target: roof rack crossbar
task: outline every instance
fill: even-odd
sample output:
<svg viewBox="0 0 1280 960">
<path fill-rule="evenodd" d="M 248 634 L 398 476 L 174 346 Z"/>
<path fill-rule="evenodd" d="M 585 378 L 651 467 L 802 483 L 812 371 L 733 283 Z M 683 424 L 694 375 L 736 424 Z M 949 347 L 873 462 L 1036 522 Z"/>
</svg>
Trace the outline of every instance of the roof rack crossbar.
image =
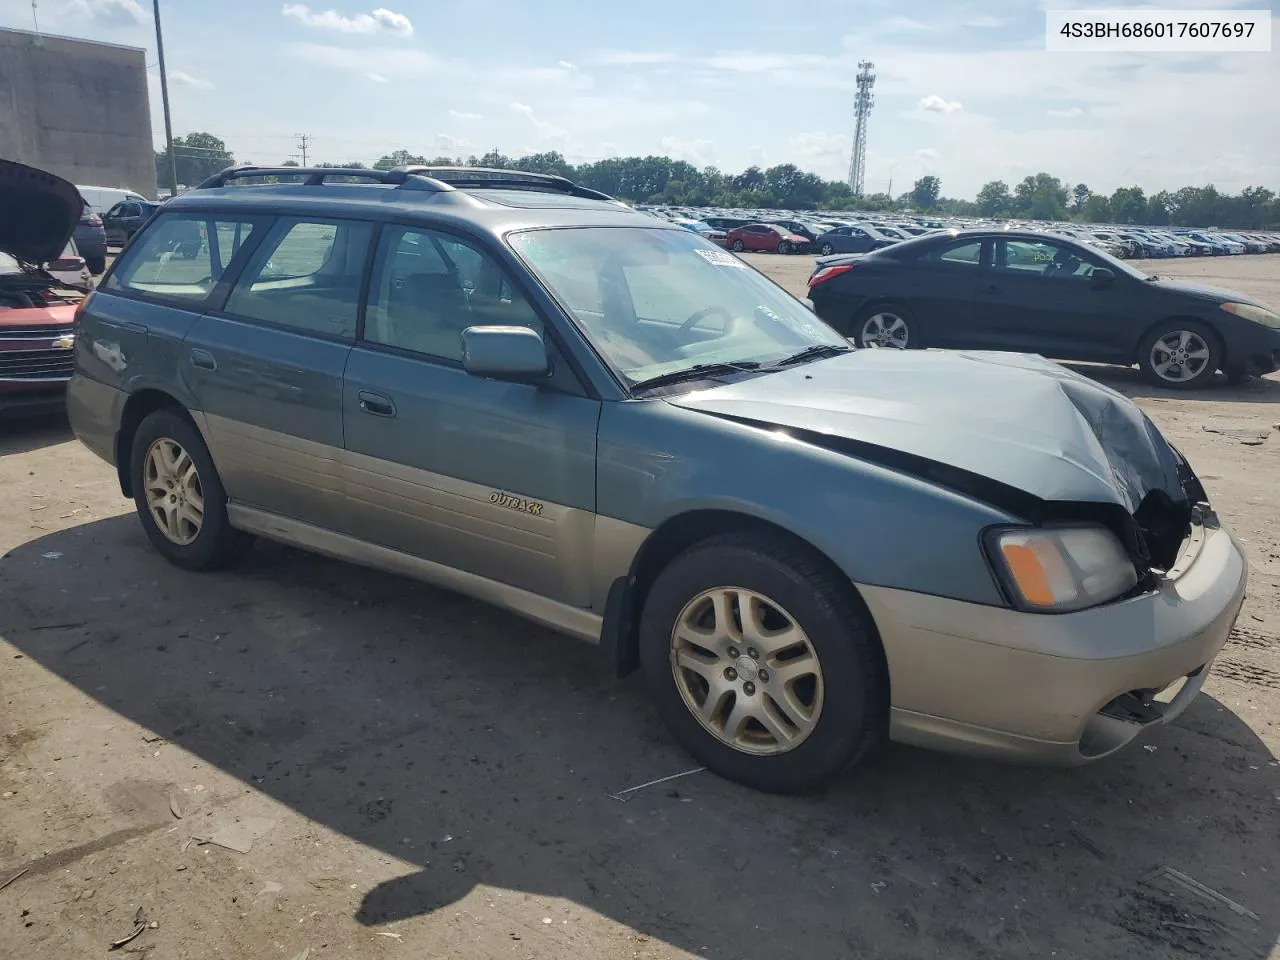
<svg viewBox="0 0 1280 960">
<path fill-rule="evenodd" d="M 200 183 L 195 189 L 219 189 L 234 180 L 267 177 L 289 177 L 291 182 L 302 176 L 301 183 L 308 186 L 318 186 L 333 178 L 357 178 L 407 189 L 446 192 L 461 188 L 488 189 L 534 189 L 565 194 L 587 199 L 616 202 L 615 198 L 604 193 L 581 186 L 566 178 L 556 175 L 494 168 L 447 166 L 404 165 L 385 170 L 362 168 L 296 167 L 266 167 L 250 165 L 237 165 L 223 170 Z"/>
<path fill-rule="evenodd" d="M 296 167 L 292 166 L 266 167 L 250 165 L 241 165 L 226 168 L 197 185 L 196 189 L 207 189 L 220 188 L 235 180 L 273 176 L 293 179 L 302 177 L 301 184 L 309 186 L 318 186 L 333 178 L 353 178 L 400 186 L 404 185 L 409 176 L 402 167 L 389 170 L 380 170 L 363 168 L 321 167 Z M 415 188 L 449 192 L 452 187 L 426 177 L 416 177 Z"/>
</svg>

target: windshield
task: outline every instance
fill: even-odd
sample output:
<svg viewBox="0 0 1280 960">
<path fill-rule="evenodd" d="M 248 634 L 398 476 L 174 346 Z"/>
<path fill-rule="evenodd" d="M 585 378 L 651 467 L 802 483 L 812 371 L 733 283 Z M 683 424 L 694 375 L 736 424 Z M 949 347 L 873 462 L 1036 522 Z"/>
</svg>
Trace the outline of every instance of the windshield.
<svg viewBox="0 0 1280 960">
<path fill-rule="evenodd" d="M 847 348 L 850 344 L 799 302 L 741 260 L 689 231 L 639 227 L 534 230 L 511 235 L 508 241 L 563 306 L 610 365 L 629 385 L 709 364 L 767 365 L 814 346 Z"/>
</svg>

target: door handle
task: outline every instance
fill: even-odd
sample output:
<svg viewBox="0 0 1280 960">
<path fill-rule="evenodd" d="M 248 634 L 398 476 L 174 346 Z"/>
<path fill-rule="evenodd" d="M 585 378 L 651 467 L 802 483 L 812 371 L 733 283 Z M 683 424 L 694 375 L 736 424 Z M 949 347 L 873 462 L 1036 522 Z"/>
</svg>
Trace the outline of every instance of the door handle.
<svg viewBox="0 0 1280 960">
<path fill-rule="evenodd" d="M 358 402 L 361 410 L 372 415 L 391 418 L 396 416 L 396 409 L 392 400 L 386 396 L 368 391 L 360 390 L 357 395 Z"/>
<path fill-rule="evenodd" d="M 201 348 L 193 348 L 190 353 L 190 358 L 192 365 L 200 369 L 211 371 L 217 371 L 217 361 L 213 354 L 208 351 Z"/>
</svg>

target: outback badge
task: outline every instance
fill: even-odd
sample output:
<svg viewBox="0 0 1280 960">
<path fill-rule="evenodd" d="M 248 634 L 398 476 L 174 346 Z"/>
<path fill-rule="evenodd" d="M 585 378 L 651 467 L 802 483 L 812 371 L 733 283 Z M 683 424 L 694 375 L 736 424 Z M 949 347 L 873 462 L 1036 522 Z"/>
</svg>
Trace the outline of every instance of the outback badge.
<svg viewBox="0 0 1280 960">
<path fill-rule="evenodd" d="M 499 491 L 493 491 L 489 496 L 489 502 L 536 516 L 541 516 L 544 507 L 542 503 L 518 497 Z"/>
</svg>

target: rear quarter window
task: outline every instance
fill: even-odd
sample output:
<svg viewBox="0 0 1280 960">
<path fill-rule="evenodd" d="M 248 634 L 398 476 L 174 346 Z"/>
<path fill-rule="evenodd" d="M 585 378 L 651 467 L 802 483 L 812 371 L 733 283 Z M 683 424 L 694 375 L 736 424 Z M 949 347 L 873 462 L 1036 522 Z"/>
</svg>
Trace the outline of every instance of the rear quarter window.
<svg viewBox="0 0 1280 960">
<path fill-rule="evenodd" d="M 257 220 L 173 213 L 158 216 L 124 255 L 102 286 L 107 291 L 196 302 L 206 300 L 213 291 L 232 259 L 261 226 Z"/>
</svg>

